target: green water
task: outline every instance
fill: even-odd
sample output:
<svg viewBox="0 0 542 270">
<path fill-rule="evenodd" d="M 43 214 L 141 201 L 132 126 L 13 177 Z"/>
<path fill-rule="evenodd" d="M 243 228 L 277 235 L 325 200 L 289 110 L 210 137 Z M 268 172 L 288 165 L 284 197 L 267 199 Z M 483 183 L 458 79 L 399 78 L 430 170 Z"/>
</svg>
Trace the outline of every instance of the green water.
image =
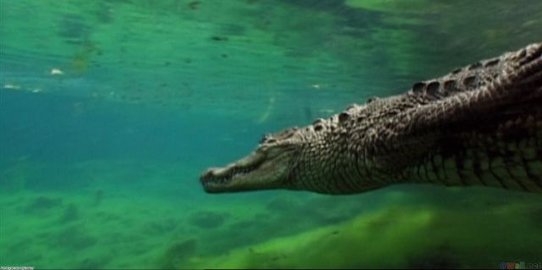
<svg viewBox="0 0 542 270">
<path fill-rule="evenodd" d="M 372 97 L 402 93 L 416 81 L 443 75 L 452 69 L 542 40 L 542 1 L 318 0 L 159 0 L 126 0 L 64 1 L 0 0 L 0 266 L 31 266 L 42 269 L 251 268 L 405 268 L 500 267 L 503 262 L 524 262 L 529 265 L 542 265 L 542 196 L 487 188 L 448 188 L 425 185 L 399 185 L 358 195 L 330 196 L 302 192 L 274 191 L 217 195 L 204 194 L 197 177 L 206 167 L 222 165 L 240 157 L 255 147 L 262 134 L 297 125 L 304 125 Z"/>
</svg>

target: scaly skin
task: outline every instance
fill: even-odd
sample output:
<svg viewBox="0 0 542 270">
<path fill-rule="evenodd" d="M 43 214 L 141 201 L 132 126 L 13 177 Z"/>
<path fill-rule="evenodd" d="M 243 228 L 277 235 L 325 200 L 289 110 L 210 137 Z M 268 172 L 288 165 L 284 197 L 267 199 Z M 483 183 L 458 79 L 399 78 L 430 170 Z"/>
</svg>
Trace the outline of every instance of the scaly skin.
<svg viewBox="0 0 542 270">
<path fill-rule="evenodd" d="M 328 119 L 318 119 L 311 125 L 301 128 L 293 128 L 264 137 L 259 146 L 252 154 L 223 168 L 212 168 L 203 173 L 200 180 L 206 192 L 212 193 L 270 189 L 306 190 L 320 193 L 337 194 L 358 193 L 396 183 L 432 183 L 451 186 L 480 185 L 542 193 L 542 43 L 536 43 L 514 52 L 505 53 L 499 57 L 478 62 L 436 79 L 415 83 L 410 90 L 401 95 L 372 100 L 363 105 L 351 105 L 347 110 Z"/>
</svg>

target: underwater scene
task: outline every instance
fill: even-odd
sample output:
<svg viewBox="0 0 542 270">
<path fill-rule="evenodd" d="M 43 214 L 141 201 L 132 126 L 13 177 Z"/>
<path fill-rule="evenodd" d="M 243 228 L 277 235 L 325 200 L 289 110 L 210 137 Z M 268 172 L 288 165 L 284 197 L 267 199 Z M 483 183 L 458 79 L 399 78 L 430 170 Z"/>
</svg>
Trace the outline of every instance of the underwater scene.
<svg viewBox="0 0 542 270">
<path fill-rule="evenodd" d="M 451 187 L 429 184 L 398 184 L 345 196 L 282 189 L 216 194 L 206 193 L 199 178 L 208 167 L 227 165 L 255 149 L 263 135 L 296 126 L 301 127 L 343 111 L 350 104 L 404 93 L 416 82 L 442 76 L 457 68 L 542 41 L 542 1 L 444 0 L 279 0 L 0 0 L 0 266 L 42 269 L 364 268 L 461 268 L 542 269 L 542 194 L 487 187 Z"/>
</svg>

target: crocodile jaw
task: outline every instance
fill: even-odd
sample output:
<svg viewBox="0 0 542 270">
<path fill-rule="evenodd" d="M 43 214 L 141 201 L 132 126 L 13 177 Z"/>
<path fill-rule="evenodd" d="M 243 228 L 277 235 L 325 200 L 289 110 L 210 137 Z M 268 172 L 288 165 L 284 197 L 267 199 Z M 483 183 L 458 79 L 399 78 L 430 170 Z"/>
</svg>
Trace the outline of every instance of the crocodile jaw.
<svg viewBox="0 0 542 270">
<path fill-rule="evenodd" d="M 218 193 L 242 191 L 271 189 L 284 188 L 284 179 L 286 179 L 288 164 L 285 160 L 290 160 L 284 155 L 280 155 L 272 157 L 268 154 L 261 151 L 256 151 L 248 156 L 226 166 L 221 168 L 211 168 L 205 171 L 200 177 L 200 181 L 205 191 L 209 193 Z"/>
</svg>

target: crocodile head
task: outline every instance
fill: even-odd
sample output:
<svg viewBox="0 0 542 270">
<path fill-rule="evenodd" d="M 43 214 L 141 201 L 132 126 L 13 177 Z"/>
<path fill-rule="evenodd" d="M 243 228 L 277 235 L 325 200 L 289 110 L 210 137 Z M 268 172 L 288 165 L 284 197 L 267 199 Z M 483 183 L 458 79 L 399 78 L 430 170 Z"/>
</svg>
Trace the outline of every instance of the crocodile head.
<svg viewBox="0 0 542 270">
<path fill-rule="evenodd" d="M 301 131 L 295 127 L 276 134 L 268 135 L 264 136 L 256 150 L 247 156 L 222 168 L 210 168 L 203 173 L 200 178 L 201 183 L 205 191 L 209 193 L 216 193 L 255 190 L 286 188 L 294 186 L 289 177 L 291 172 L 294 167 L 301 148 L 303 135 Z"/>
</svg>

